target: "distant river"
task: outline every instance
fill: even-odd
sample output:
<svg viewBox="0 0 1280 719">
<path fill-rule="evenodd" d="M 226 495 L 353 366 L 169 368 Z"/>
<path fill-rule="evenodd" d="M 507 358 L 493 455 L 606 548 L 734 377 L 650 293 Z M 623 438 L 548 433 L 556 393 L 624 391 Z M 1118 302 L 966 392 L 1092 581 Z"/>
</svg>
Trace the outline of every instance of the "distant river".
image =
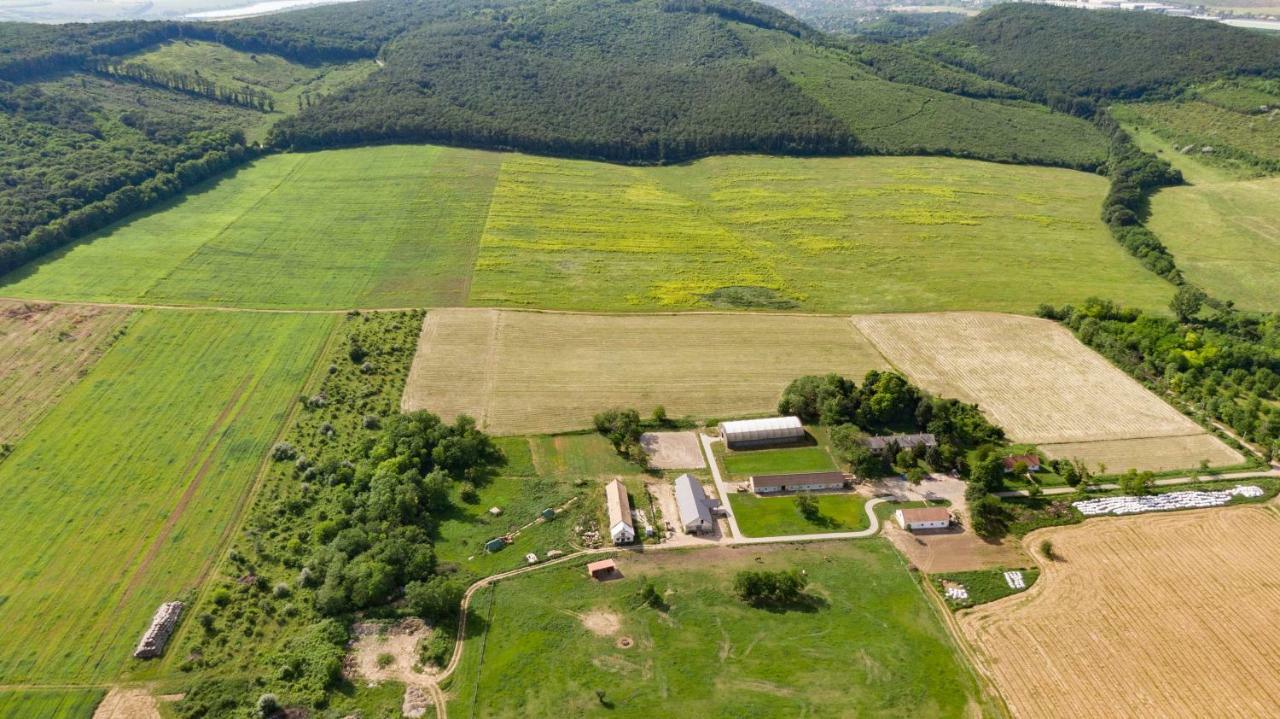
<svg viewBox="0 0 1280 719">
<path fill-rule="evenodd" d="M 359 1 L 357 0 L 265 0 L 265 1 L 239 7 L 194 13 L 184 16 L 190 19 L 217 20 L 232 19 L 267 14 L 293 8 Z"/>
</svg>

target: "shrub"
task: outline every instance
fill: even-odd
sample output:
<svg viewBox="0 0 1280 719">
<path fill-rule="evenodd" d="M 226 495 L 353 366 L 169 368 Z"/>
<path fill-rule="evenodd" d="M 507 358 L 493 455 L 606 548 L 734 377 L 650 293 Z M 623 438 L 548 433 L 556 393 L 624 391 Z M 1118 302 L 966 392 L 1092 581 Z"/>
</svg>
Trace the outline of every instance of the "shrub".
<svg viewBox="0 0 1280 719">
<path fill-rule="evenodd" d="M 446 622 L 452 620 L 457 612 L 466 589 L 465 585 L 460 581 L 446 577 L 437 575 L 425 581 L 410 582 L 405 589 L 405 602 L 410 611 L 417 616 L 431 622 Z"/>
<path fill-rule="evenodd" d="M 378 655 L 376 659 L 376 664 L 379 668 L 386 669 L 395 663 L 395 657 L 391 653 L 383 652 Z"/>
<path fill-rule="evenodd" d="M 271 451 L 271 458 L 275 461 L 290 461 L 297 458 L 297 450 L 293 445 L 287 442 L 278 442 L 273 447 Z"/>
<path fill-rule="evenodd" d="M 460 487 L 460 497 L 464 503 L 474 504 L 479 501 L 479 495 L 476 486 L 471 482 L 463 482 Z"/>
<path fill-rule="evenodd" d="M 1056 561 L 1056 556 L 1054 552 L 1054 546 L 1051 540 L 1045 539 L 1039 545 L 1042 556 L 1046 559 L 1052 561 Z"/>
<path fill-rule="evenodd" d="M 265 719 L 275 716 L 281 709 L 278 699 L 274 694 L 267 693 L 260 696 L 257 702 L 257 708 L 259 715 Z"/>
</svg>

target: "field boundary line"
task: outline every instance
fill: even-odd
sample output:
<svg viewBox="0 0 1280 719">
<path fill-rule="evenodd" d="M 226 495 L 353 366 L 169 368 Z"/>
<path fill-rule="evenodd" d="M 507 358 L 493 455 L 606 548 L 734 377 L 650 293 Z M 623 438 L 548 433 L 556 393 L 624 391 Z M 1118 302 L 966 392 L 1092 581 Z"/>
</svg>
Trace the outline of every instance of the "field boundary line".
<svg viewBox="0 0 1280 719">
<path fill-rule="evenodd" d="M 1005 699 L 979 659 L 978 652 L 967 640 L 959 626 L 955 615 L 946 604 L 933 585 L 927 574 L 919 572 L 918 588 L 927 599 L 935 612 L 939 614 L 946 631 L 951 635 L 953 644 L 964 659 L 970 673 L 976 680 L 981 690 L 996 703 L 996 708 L 1001 712 L 1003 719 L 1010 719 L 1013 715 Z"/>
<path fill-rule="evenodd" d="M 209 592 L 208 578 L 215 570 L 226 562 L 233 538 L 242 528 L 250 507 L 264 485 L 271 463 L 268 453 L 263 455 L 255 477 L 246 490 L 242 492 L 216 550 L 211 553 L 214 559 L 206 563 L 202 570 L 192 582 L 198 591 L 191 603 L 192 608 L 197 607 Z M 323 376 L 319 360 L 334 344 L 338 335 L 338 323 L 334 322 L 325 341 L 320 343 L 311 361 L 311 372 L 302 384 L 301 389 L 304 394 Z M 301 410 L 301 403 L 295 400 L 270 441 L 272 445 L 280 441 Z M 180 622 L 169 643 L 170 647 L 178 646 L 189 630 L 191 622 Z M 170 670 L 174 655 L 167 651 L 161 661 L 161 668 L 166 671 Z"/>
<path fill-rule="evenodd" d="M 468 271 L 465 278 L 463 286 L 458 289 L 459 298 L 464 304 L 468 302 L 474 280 L 477 264 L 482 248 L 483 241 L 491 220 L 495 197 L 503 170 L 509 156 L 503 153 L 498 160 L 485 202 L 484 219 L 470 251 L 467 265 Z M 455 151 L 459 148 L 447 148 Z"/>
</svg>

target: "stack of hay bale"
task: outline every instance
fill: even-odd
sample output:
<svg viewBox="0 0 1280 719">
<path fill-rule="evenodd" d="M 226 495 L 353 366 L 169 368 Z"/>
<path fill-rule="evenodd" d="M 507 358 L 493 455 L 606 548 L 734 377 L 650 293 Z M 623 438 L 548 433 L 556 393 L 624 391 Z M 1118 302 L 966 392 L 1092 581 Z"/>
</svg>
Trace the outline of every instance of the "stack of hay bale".
<svg viewBox="0 0 1280 719">
<path fill-rule="evenodd" d="M 178 601 L 172 601 L 161 605 L 155 614 L 150 625 L 137 646 L 133 656 L 140 659 L 153 658 L 161 655 L 179 620 L 184 604 Z"/>
</svg>

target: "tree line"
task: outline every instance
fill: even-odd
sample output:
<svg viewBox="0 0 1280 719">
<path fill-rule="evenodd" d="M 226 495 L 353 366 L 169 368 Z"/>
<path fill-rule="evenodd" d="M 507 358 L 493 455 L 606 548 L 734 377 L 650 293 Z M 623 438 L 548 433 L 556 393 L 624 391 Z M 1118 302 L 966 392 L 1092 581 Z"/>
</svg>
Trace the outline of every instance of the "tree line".
<svg viewBox="0 0 1280 719">
<path fill-rule="evenodd" d="M 92 60 L 89 69 L 97 73 L 115 78 L 122 78 L 162 88 L 199 96 L 225 103 L 238 105 L 269 113 L 275 109 L 274 99 L 269 93 L 246 84 L 238 88 L 226 87 L 199 75 L 158 69 L 144 64 L 127 62 L 119 62 L 109 59 Z"/>
</svg>

